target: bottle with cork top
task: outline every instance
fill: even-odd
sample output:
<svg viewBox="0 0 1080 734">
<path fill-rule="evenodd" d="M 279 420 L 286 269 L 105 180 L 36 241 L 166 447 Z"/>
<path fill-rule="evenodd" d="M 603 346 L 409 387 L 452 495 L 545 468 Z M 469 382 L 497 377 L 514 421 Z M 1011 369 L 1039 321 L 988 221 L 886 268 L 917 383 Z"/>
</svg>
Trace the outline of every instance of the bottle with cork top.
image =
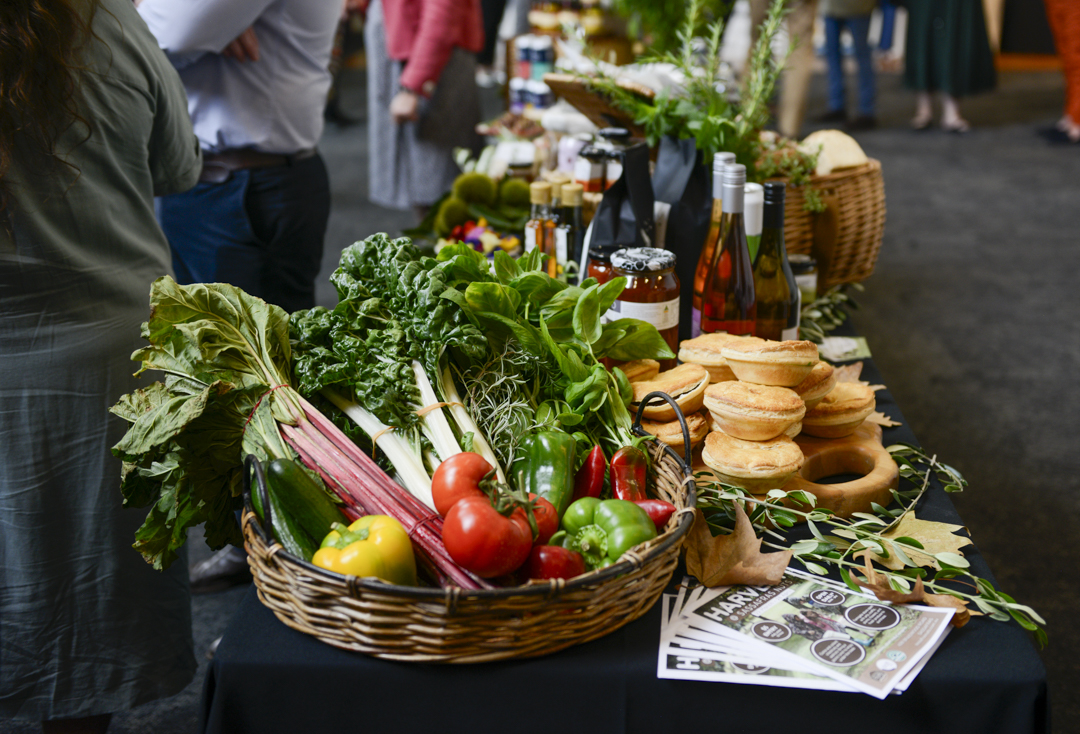
<svg viewBox="0 0 1080 734">
<path fill-rule="evenodd" d="M 548 256 L 545 262 L 545 268 L 550 277 L 557 277 L 558 266 L 554 248 L 554 230 L 556 223 L 552 217 L 550 205 L 551 197 L 551 184 L 546 182 L 533 182 L 530 186 L 530 199 L 531 209 L 530 218 L 525 226 L 525 240 L 524 244 L 526 253 L 530 252 L 534 249 L 539 249 L 542 254 Z"/>
</svg>

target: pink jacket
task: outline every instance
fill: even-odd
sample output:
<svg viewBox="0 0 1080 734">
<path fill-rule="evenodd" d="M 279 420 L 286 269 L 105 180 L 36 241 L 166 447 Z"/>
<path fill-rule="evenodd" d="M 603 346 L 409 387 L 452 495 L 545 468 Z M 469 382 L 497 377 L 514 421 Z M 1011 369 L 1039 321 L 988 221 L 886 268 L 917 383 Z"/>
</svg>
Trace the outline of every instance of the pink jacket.
<svg viewBox="0 0 1080 734">
<path fill-rule="evenodd" d="M 459 47 L 472 52 L 480 51 L 485 40 L 479 0 L 383 0 L 388 53 L 391 59 L 407 61 L 399 82 L 403 88 L 427 95 L 437 81 L 454 48 Z"/>
</svg>

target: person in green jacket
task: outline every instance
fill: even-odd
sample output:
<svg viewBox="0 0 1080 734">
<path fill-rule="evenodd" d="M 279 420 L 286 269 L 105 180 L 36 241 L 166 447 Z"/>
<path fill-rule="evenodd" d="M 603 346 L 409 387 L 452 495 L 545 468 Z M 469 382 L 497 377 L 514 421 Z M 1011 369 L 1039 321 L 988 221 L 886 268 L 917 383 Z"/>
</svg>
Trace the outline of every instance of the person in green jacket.
<svg viewBox="0 0 1080 734">
<path fill-rule="evenodd" d="M 996 72 L 986 30 L 982 0 L 905 0 L 904 4 L 908 11 L 904 80 L 906 86 L 916 91 L 916 113 L 911 124 L 915 130 L 926 130 L 932 123 L 932 93 L 939 92 L 942 105 L 941 126 L 946 132 L 963 133 L 970 129 L 970 124 L 961 116 L 958 99 L 996 87 Z"/>
</svg>

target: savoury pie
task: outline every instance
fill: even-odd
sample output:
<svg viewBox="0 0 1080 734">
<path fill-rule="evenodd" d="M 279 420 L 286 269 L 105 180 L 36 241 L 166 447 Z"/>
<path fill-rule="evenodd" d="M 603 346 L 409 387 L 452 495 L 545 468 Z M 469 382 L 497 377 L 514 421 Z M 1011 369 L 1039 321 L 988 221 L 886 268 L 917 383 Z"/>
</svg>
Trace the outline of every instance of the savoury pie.
<svg viewBox="0 0 1080 734">
<path fill-rule="evenodd" d="M 707 435 L 701 457 L 703 462 L 716 473 L 721 481 L 759 494 L 782 487 L 803 466 L 804 456 L 799 446 L 789 437 L 783 435 L 767 441 L 749 441 L 736 438 L 721 432 L 712 432 Z"/>
<path fill-rule="evenodd" d="M 653 380 L 633 382 L 632 411 L 636 411 L 640 403 L 649 393 L 657 391 L 666 393 L 674 399 L 685 416 L 701 409 L 704 392 L 709 383 L 709 375 L 704 367 L 694 364 L 682 364 L 675 368 L 659 373 Z M 644 408 L 643 417 L 656 421 L 670 421 L 676 419 L 676 413 L 667 402 L 656 400 Z"/>
<path fill-rule="evenodd" d="M 809 341 L 773 341 L 753 337 L 724 346 L 720 352 L 739 380 L 756 384 L 793 387 L 799 384 L 805 379 L 819 359 L 816 345 Z"/>
<path fill-rule="evenodd" d="M 803 431 L 810 435 L 822 438 L 835 438 L 851 435 L 876 408 L 876 401 L 873 389 L 868 386 L 853 382 L 838 382 L 832 390 L 822 398 L 813 410 L 807 412 L 803 421 Z"/>
<path fill-rule="evenodd" d="M 681 425 L 677 419 L 669 422 L 660 422 L 644 419 L 640 422 L 642 429 L 655 436 L 661 441 L 670 446 L 681 455 L 685 452 L 684 436 Z M 708 411 L 700 410 L 685 416 L 690 435 L 691 446 L 695 447 L 703 441 L 709 431 Z"/>
<path fill-rule="evenodd" d="M 659 374 L 659 361 L 651 359 L 643 359 L 628 362 L 616 365 L 626 376 L 630 382 L 645 381 L 654 379 Z"/>
<path fill-rule="evenodd" d="M 698 364 L 708 369 L 711 383 L 737 379 L 725 359 L 721 354 L 722 348 L 726 345 L 735 343 L 750 337 L 732 335 L 725 333 L 708 333 L 692 339 L 681 341 L 677 358 L 682 362 Z"/>
<path fill-rule="evenodd" d="M 730 436 L 753 441 L 766 441 L 785 433 L 802 420 L 805 413 L 805 406 L 801 398 L 791 389 L 736 381 L 729 381 L 710 385 L 704 395 L 704 403 L 711 413 L 714 425 Z"/>
<path fill-rule="evenodd" d="M 807 412 L 812 410 L 826 394 L 830 392 L 836 384 L 837 380 L 834 367 L 825 361 L 818 361 L 804 380 L 793 388 L 800 396 L 806 405 Z"/>
</svg>

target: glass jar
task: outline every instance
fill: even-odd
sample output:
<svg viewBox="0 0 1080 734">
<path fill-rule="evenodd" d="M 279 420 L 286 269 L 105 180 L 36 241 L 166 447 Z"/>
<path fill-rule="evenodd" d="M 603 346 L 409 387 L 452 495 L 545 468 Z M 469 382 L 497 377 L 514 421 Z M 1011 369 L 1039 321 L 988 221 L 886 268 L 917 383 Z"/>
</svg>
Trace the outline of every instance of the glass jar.
<svg viewBox="0 0 1080 734">
<path fill-rule="evenodd" d="M 788 257 L 789 263 L 797 285 L 801 294 L 803 307 L 817 299 L 818 272 L 816 260 L 811 255 L 791 253 Z"/>
<path fill-rule="evenodd" d="M 586 277 L 593 278 L 601 285 L 611 280 L 614 276 L 614 271 L 611 262 L 611 258 L 612 254 L 621 248 L 603 247 L 589 248 L 589 256 Z"/>
<path fill-rule="evenodd" d="M 656 328 L 673 353 L 678 352 L 678 338 L 680 283 L 675 273 L 676 257 L 673 252 L 652 248 L 624 248 L 612 253 L 610 260 L 614 275 L 626 278 L 626 286 L 607 314 L 605 321 L 612 321 L 621 318 L 632 318 L 648 322 Z M 676 367 L 676 359 L 660 360 L 661 371 Z"/>
</svg>

